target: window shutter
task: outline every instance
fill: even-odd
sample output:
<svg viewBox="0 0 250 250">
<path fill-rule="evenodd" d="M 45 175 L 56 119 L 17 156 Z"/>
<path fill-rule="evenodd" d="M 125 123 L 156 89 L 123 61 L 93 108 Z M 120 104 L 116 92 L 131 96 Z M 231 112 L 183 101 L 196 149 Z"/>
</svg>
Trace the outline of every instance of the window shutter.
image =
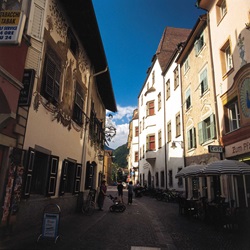
<svg viewBox="0 0 250 250">
<path fill-rule="evenodd" d="M 31 14 L 29 19 L 30 21 L 28 29 L 28 34 L 33 37 L 41 41 L 42 40 L 43 32 L 44 15 L 45 9 L 46 0 L 34 0 L 32 5 L 31 8 Z"/>
<path fill-rule="evenodd" d="M 196 148 L 197 147 L 196 142 L 196 130 L 194 126 L 192 129 L 193 146 L 193 148 Z"/>
<path fill-rule="evenodd" d="M 74 189 L 73 193 L 76 194 L 78 194 L 80 191 L 81 176 L 82 168 L 82 164 L 76 164 L 75 167 L 75 176 L 74 185 Z"/>
<path fill-rule="evenodd" d="M 203 130 L 203 122 L 199 122 L 201 123 L 198 123 L 198 130 L 199 138 L 199 142 L 200 146 L 204 141 Z"/>
<path fill-rule="evenodd" d="M 65 194 L 66 189 L 67 185 L 67 180 L 68 166 L 69 162 L 66 160 L 64 160 L 63 163 L 61 173 L 60 189 L 60 194 L 61 196 Z"/>
<path fill-rule="evenodd" d="M 191 149 L 192 147 L 191 139 L 192 140 L 190 133 L 190 129 L 187 134 L 188 144 L 188 149 Z"/>
<path fill-rule="evenodd" d="M 199 40 L 196 40 L 194 44 L 195 54 L 197 56 L 199 52 L 198 43 L 199 45 Z"/>
<path fill-rule="evenodd" d="M 30 194 L 32 178 L 34 164 L 35 156 L 35 150 L 31 148 L 29 148 L 27 162 L 25 174 L 25 179 L 24 184 L 25 182 L 24 189 L 24 194 L 23 192 L 24 198 L 29 198 Z"/>
<path fill-rule="evenodd" d="M 55 156 L 50 156 L 50 160 L 48 176 L 47 180 L 48 180 L 47 190 L 46 194 L 48 195 L 46 196 L 53 196 L 55 195 L 56 187 L 57 176 L 58 168 L 59 157 Z"/>
<path fill-rule="evenodd" d="M 211 134 L 211 138 L 213 139 L 216 138 L 216 130 L 215 121 L 215 117 L 213 113 L 210 117 L 210 121 L 211 125 L 210 127 L 211 131 L 210 130 Z"/>
</svg>

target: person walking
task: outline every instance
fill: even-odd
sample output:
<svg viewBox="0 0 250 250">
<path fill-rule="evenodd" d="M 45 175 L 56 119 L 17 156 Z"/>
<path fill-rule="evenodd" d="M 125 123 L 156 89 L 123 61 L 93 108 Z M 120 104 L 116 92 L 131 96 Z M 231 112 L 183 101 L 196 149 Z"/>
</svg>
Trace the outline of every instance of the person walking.
<svg viewBox="0 0 250 250">
<path fill-rule="evenodd" d="M 101 183 L 100 190 L 98 197 L 98 203 L 99 211 L 103 211 L 103 206 L 107 190 L 106 182 L 104 179 Z"/>
<path fill-rule="evenodd" d="M 123 191 L 124 187 L 122 183 L 123 182 L 119 182 L 117 186 L 118 193 L 118 197 L 121 203 L 122 202 L 123 204 Z"/>
<path fill-rule="evenodd" d="M 128 205 L 131 205 L 132 204 L 133 196 L 133 192 L 134 186 L 133 188 L 133 183 L 134 182 L 130 181 L 128 187 L 127 186 L 128 192 Z"/>
</svg>

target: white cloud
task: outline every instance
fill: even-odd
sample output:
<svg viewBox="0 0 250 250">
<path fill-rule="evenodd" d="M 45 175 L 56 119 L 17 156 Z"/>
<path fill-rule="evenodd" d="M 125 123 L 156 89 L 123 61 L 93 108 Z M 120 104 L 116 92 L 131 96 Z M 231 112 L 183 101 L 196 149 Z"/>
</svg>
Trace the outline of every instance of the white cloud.
<svg viewBox="0 0 250 250">
<path fill-rule="evenodd" d="M 111 122 L 116 129 L 116 134 L 114 138 L 110 141 L 108 146 L 113 149 L 115 149 L 118 147 L 127 143 L 128 136 L 129 130 L 129 122 L 131 121 L 133 114 L 134 109 L 138 108 L 132 106 L 122 107 L 118 105 L 117 105 L 117 113 L 112 114 L 113 116 L 113 120 L 112 118 Z M 110 112 L 107 112 L 107 114 L 110 114 Z"/>
</svg>

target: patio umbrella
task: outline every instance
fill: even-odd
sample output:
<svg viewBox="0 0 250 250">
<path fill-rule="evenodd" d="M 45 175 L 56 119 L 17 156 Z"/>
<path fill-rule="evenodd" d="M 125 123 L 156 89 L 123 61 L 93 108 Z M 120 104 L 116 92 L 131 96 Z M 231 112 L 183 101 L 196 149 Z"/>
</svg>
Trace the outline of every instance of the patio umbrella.
<svg viewBox="0 0 250 250">
<path fill-rule="evenodd" d="M 250 176 L 250 165 L 246 164 L 246 163 L 235 160 L 219 160 L 221 161 L 216 161 L 209 164 L 207 166 L 204 170 L 203 173 L 203 175 L 218 175 L 225 174 L 230 175 L 249 174 Z"/>
<path fill-rule="evenodd" d="M 185 177 L 190 176 L 194 176 L 198 175 L 197 176 L 202 174 L 204 169 L 205 169 L 206 165 L 202 164 L 197 164 L 195 165 L 190 165 L 184 168 L 176 174 L 175 178 Z"/>
</svg>

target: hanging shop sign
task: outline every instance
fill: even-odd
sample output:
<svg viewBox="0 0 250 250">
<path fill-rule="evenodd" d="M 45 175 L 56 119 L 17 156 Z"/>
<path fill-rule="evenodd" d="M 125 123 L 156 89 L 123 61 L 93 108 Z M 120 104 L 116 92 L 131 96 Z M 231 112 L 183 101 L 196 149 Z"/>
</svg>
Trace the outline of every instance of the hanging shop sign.
<svg viewBox="0 0 250 250">
<path fill-rule="evenodd" d="M 15 45 L 20 44 L 22 36 L 25 23 L 26 16 L 24 15 L 22 11 L 8 10 L 4 10 L 6 11 L 0 11 L 0 45 L 2 44 L 6 45 L 7 44 L 13 44 Z"/>
<path fill-rule="evenodd" d="M 25 69 L 24 71 L 23 80 L 22 78 L 23 87 L 20 92 L 19 100 L 18 104 L 20 105 L 18 106 L 28 106 L 30 105 L 32 93 L 34 81 L 35 75 L 35 70 L 31 69 Z"/>
</svg>

